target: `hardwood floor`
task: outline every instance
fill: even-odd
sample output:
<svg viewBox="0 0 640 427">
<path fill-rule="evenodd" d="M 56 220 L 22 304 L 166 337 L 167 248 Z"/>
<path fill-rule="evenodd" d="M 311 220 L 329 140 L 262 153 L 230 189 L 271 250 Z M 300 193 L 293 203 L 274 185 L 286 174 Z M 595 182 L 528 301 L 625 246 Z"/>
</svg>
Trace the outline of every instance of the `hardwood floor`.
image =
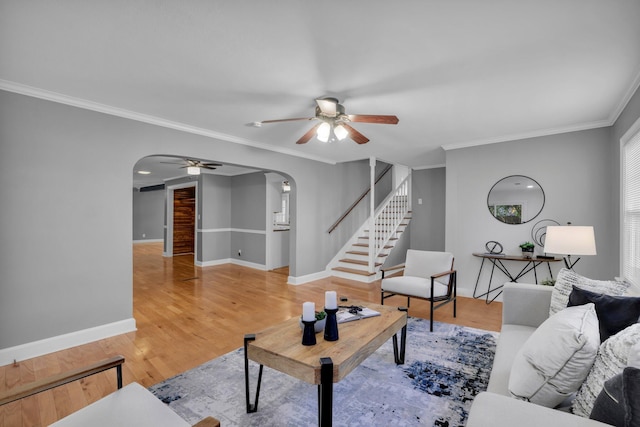
<svg viewBox="0 0 640 427">
<path fill-rule="evenodd" d="M 300 286 L 286 285 L 287 270 L 266 272 L 230 264 L 201 268 L 193 266 L 193 255 L 163 258 L 161 243 L 140 243 L 134 245 L 133 311 L 138 331 L 121 335 L 9 365 L 0 367 L 0 391 L 118 354 L 124 355 L 123 383 L 138 382 L 147 387 L 242 346 L 244 335 L 300 314 L 303 301 L 312 301 L 322 307 L 325 290 L 337 290 L 340 296 L 379 303 L 380 281 L 368 284 L 330 277 Z M 115 371 L 112 370 L 0 407 L 0 427 L 45 426 L 116 390 Z M 486 306 L 485 301 L 459 297 L 458 302 L 458 318 L 453 318 L 451 305 L 436 310 L 434 320 L 496 331 L 500 329 L 502 305 L 498 301 Z M 425 301 L 411 300 L 410 316 L 429 318 L 429 306 Z M 406 305 L 406 298 L 394 297 L 386 300 L 385 304 Z"/>
</svg>

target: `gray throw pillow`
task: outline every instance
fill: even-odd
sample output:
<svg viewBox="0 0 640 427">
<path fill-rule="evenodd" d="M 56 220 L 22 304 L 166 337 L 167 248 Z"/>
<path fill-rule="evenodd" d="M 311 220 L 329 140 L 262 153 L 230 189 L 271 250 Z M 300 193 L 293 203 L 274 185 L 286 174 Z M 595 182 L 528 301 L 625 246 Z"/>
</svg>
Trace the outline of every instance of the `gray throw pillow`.
<svg viewBox="0 0 640 427">
<path fill-rule="evenodd" d="M 590 418 L 608 424 L 620 427 L 640 427 L 640 369 L 628 367 L 621 373 L 606 381 L 602 390 L 596 399 L 591 413 Z"/>
<path fill-rule="evenodd" d="M 598 317 L 601 343 L 611 336 L 631 325 L 638 322 L 640 315 L 640 297 L 611 296 L 586 290 L 574 285 L 571 293 L 569 296 L 568 307 L 573 306 L 594 303 L 596 312 Z"/>
</svg>

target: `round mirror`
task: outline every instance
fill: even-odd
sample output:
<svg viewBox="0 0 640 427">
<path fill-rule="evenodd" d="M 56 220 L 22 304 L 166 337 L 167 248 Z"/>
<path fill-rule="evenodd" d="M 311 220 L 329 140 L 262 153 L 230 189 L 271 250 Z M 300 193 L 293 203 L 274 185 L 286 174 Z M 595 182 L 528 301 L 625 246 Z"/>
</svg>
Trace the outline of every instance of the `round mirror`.
<svg viewBox="0 0 640 427">
<path fill-rule="evenodd" d="M 528 177 L 520 175 L 512 175 L 499 180 L 491 189 L 488 194 L 487 203 L 491 215 L 501 222 L 508 224 L 521 224 L 529 222 L 538 216 L 542 210 L 544 205 L 545 199 L 544 191 L 538 182 Z"/>
</svg>

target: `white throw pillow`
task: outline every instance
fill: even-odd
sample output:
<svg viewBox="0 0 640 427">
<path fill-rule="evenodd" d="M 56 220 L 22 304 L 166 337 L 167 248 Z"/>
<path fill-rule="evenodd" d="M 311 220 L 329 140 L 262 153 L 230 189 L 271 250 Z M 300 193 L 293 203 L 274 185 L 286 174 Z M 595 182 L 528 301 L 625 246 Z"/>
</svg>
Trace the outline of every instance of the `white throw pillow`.
<svg viewBox="0 0 640 427">
<path fill-rule="evenodd" d="M 568 396 L 576 392 L 584 381 L 594 362 L 600 343 L 598 320 L 593 302 L 582 306 L 570 307 L 550 317 L 530 336 L 514 359 L 509 378 L 509 391 L 514 397 L 551 408 L 557 406 Z"/>
<path fill-rule="evenodd" d="M 572 404 L 572 412 L 577 415 L 588 418 L 590 415 L 597 397 L 602 390 L 605 382 L 609 379 L 622 372 L 628 363 L 630 355 L 634 347 L 640 340 L 640 323 L 632 325 L 612 336 L 603 343 L 599 349 L 592 368 L 583 384 L 580 388 Z"/>
<path fill-rule="evenodd" d="M 549 314 L 551 316 L 563 310 L 567 307 L 568 301 L 574 285 L 582 289 L 602 294 L 614 296 L 620 296 L 625 294 L 630 286 L 628 282 L 612 280 L 608 281 L 589 279 L 563 267 L 558 274 L 552 293 Z"/>
</svg>

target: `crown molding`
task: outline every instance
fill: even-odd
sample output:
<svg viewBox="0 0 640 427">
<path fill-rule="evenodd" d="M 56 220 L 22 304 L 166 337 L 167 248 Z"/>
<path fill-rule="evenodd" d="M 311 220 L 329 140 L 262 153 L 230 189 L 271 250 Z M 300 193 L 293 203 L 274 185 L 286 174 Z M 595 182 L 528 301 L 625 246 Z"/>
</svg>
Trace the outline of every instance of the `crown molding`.
<svg viewBox="0 0 640 427">
<path fill-rule="evenodd" d="M 604 127 L 611 126 L 612 122 L 608 119 L 599 121 L 563 127 L 553 128 L 503 136 L 499 137 L 474 140 L 465 142 L 442 145 L 441 147 L 446 151 L 484 145 L 521 140 L 525 139 L 541 137 L 558 134 L 580 131 Z"/>
<path fill-rule="evenodd" d="M 287 155 L 330 164 L 336 164 L 336 162 L 326 158 L 304 154 L 287 148 L 276 147 L 263 143 L 257 142 L 223 133 L 186 124 L 165 119 L 120 108 L 62 94 L 6 80 L 0 79 L 0 90 L 2 90 L 88 110 L 145 123 L 183 132 L 261 149 Z"/>
<path fill-rule="evenodd" d="M 612 126 L 614 124 L 622 113 L 633 96 L 640 87 L 640 70 L 639 70 L 626 93 L 612 113 L 609 120 Z"/>
</svg>

